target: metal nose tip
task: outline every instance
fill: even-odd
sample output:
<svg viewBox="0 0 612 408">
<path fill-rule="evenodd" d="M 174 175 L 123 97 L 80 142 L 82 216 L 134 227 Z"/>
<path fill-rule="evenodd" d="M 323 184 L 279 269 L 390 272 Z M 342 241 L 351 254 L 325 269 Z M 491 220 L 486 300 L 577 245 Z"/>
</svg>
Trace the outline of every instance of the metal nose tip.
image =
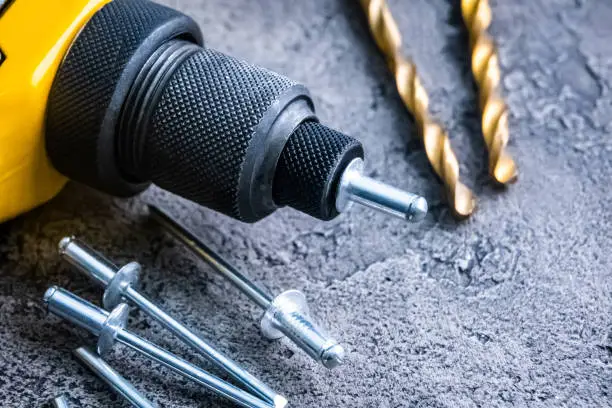
<svg viewBox="0 0 612 408">
<path fill-rule="evenodd" d="M 274 408 L 284 408 L 287 406 L 288 402 L 288 400 L 284 397 L 280 395 L 278 395 L 274 398 L 273 405 L 274 403 Z"/>
<path fill-rule="evenodd" d="M 349 208 L 352 203 L 357 203 L 388 214 L 414 223 L 422 220 L 426 215 L 428 208 L 426 200 L 421 196 L 401 190 L 363 175 L 363 161 L 355 158 L 346 168 L 341 176 L 336 195 L 336 208 L 338 212 L 342 212 Z"/>
</svg>

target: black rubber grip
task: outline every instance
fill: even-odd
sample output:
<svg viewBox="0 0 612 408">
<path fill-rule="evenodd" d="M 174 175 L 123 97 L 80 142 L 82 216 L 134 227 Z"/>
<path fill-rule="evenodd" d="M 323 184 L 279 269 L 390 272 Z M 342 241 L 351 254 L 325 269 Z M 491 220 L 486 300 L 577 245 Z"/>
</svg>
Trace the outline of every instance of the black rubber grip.
<svg viewBox="0 0 612 408">
<path fill-rule="evenodd" d="M 264 116 L 288 93 L 300 93 L 303 88 L 285 77 L 259 67 L 251 65 L 210 49 L 199 49 L 190 53 L 158 87 L 160 92 L 151 103 L 150 115 L 146 115 L 148 123 L 141 125 L 138 133 L 144 138 L 137 143 L 141 151 L 134 156 L 141 162 L 134 165 L 140 178 L 152 180 L 156 185 L 203 205 L 243 221 L 255 221 L 261 217 L 252 218 L 241 209 L 241 200 L 247 200 L 247 208 L 257 204 L 248 202 L 253 175 L 258 169 L 246 169 L 247 163 L 258 159 L 258 154 L 265 155 L 267 128 L 258 129 L 264 120 Z"/>
<path fill-rule="evenodd" d="M 351 161 L 364 155 L 362 145 L 355 139 L 327 127 L 317 122 L 308 121 L 301 124 L 290 137 L 281 155 L 277 168 L 274 183 L 274 198 L 279 206 L 287 205 L 320 219 L 328 220 L 338 215 L 335 205 L 336 193 L 339 179 L 346 167 Z"/>
<path fill-rule="evenodd" d="M 46 144 L 48 153 L 55 167 L 69 177 L 115 195 L 128 195 L 138 192 L 152 182 L 169 191 L 242 221 L 254 222 L 273 212 L 277 207 L 288 205 L 321 219 L 327 220 L 337 215 L 335 204 L 337 186 L 341 175 L 351 160 L 364 157 L 360 142 L 317 123 L 312 102 L 305 88 L 283 76 L 200 46 L 201 36 L 194 22 L 182 14 L 146 0 L 114 0 L 98 11 L 86 25 L 71 47 L 54 81 L 48 103 Z"/>
<path fill-rule="evenodd" d="M 73 43 L 59 68 L 50 92 L 47 110 L 46 135 L 45 140 L 47 153 L 54 167 L 66 176 L 112 194 L 122 196 L 134 194 L 147 187 L 149 180 L 131 180 L 122 174 L 116 155 L 116 131 L 125 99 L 134 80 L 152 53 L 167 41 L 178 38 L 201 44 L 202 38 L 198 26 L 192 19 L 170 8 L 145 0 L 114 0 L 107 4 L 92 16 Z"/>
</svg>

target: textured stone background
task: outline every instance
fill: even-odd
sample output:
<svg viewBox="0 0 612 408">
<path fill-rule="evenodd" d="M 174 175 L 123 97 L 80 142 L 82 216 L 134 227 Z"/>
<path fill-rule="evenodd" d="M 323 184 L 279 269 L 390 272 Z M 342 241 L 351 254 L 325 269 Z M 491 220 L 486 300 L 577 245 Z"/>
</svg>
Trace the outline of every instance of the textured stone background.
<svg viewBox="0 0 612 408">
<path fill-rule="evenodd" d="M 484 147 L 480 137 L 474 87 L 469 70 L 465 35 L 457 2 L 445 0 L 391 1 L 406 39 L 404 48 L 417 62 L 431 95 L 433 111 L 448 126 L 467 182 L 479 196 L 478 214 L 463 224 L 453 222 L 441 198 L 440 187 L 427 164 L 410 116 L 404 112 L 392 81 L 367 32 L 359 7 L 350 0 L 283 1 L 269 0 L 169 0 L 200 23 L 210 46 L 281 72 L 307 84 L 317 99 L 321 119 L 363 141 L 372 174 L 403 188 L 424 193 L 433 209 L 427 220 L 416 227 L 360 208 L 327 224 L 285 209 L 255 225 L 243 225 L 154 189 L 133 200 L 113 199 L 72 184 L 49 204 L 0 227 L 0 406 L 36 407 L 63 392 L 83 407 L 122 406 L 106 387 L 74 361 L 69 351 L 93 338 L 45 313 L 38 302 L 49 284 L 60 284 L 97 302 L 101 293 L 75 271 L 57 262 L 56 243 L 63 234 L 77 234 L 119 263 L 137 258 L 145 267 L 143 290 L 289 398 L 295 407 L 543 407 L 612 406 L 612 226 L 610 185 L 612 161 L 612 4 L 602 0 L 494 0 L 494 33 L 500 48 L 505 90 L 512 114 L 510 151 L 516 156 L 521 172 L 520 182 L 506 191 L 496 190 L 487 179 Z M 351 352 L 348 364 L 332 373 L 316 365 L 288 344 L 263 341 L 254 320 L 259 310 L 148 221 L 143 200 L 156 201 L 193 226 L 201 237 L 274 292 L 293 287 L 305 291 L 315 311 Z M 111 358 L 112 364 L 162 407 L 228 407 L 209 393 L 120 348 Z M 131 327 L 145 336 L 188 356 L 190 352 L 135 310 Z"/>
</svg>

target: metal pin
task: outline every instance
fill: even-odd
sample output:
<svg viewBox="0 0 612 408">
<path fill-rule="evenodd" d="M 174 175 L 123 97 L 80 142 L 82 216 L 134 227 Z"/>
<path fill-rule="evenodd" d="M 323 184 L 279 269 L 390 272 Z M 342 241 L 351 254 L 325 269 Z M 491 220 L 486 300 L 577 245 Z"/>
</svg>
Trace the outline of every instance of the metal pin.
<svg viewBox="0 0 612 408">
<path fill-rule="evenodd" d="M 57 396 L 59 397 L 55 397 L 52 402 L 54 407 L 57 408 L 69 408 L 69 406 L 68 402 L 64 396 Z"/>
<path fill-rule="evenodd" d="M 187 378 L 244 407 L 251 408 L 277 408 L 273 404 L 262 400 L 218 378 L 146 340 L 124 329 L 128 315 L 128 305 L 123 303 L 113 309 L 110 313 L 61 288 L 53 286 L 46 291 L 43 299 L 47 309 L 52 313 L 69 321 L 74 324 L 87 330 L 98 337 L 97 350 L 98 354 L 103 355 L 110 351 L 116 340 Z"/>
<path fill-rule="evenodd" d="M 360 159 L 354 159 L 347 167 L 341 177 L 338 188 L 336 198 L 336 208 L 339 212 L 343 212 L 350 208 L 353 202 L 357 203 L 412 222 L 419 222 L 426 216 L 428 209 L 427 201 L 422 197 L 415 194 L 409 193 L 377 181 L 362 174 L 363 168 L 363 161 Z"/>
<path fill-rule="evenodd" d="M 126 299 L 135 303 L 140 309 L 176 335 L 180 339 L 246 386 L 261 398 L 272 403 L 278 408 L 287 405 L 287 400 L 261 381 L 249 373 L 235 362 L 223 354 L 169 315 L 140 293 L 136 288 L 139 278 L 140 264 L 132 262 L 120 268 L 86 245 L 72 237 L 65 237 L 60 241 L 59 248 L 60 255 L 71 264 L 104 287 L 103 305 L 108 310 L 113 309 Z"/>
<path fill-rule="evenodd" d="M 273 298 L 245 276 L 200 240 L 191 232 L 157 207 L 149 205 L 150 211 L 154 218 L 174 236 L 189 248 L 201 259 L 207 263 L 246 295 L 265 311 L 260 324 L 263 335 L 270 339 L 277 339 L 286 336 L 309 355 L 324 366 L 330 369 L 342 364 L 345 353 L 343 347 L 334 340 L 328 337 L 326 333 L 316 326 L 311 319 L 306 299 L 303 293 L 297 290 L 288 290 Z"/>
<path fill-rule="evenodd" d="M 79 347 L 73 351 L 74 355 L 85 365 L 134 407 L 139 408 L 155 408 L 156 406 L 136 390 L 133 385 L 118 373 L 99 356 L 86 347 Z"/>
</svg>

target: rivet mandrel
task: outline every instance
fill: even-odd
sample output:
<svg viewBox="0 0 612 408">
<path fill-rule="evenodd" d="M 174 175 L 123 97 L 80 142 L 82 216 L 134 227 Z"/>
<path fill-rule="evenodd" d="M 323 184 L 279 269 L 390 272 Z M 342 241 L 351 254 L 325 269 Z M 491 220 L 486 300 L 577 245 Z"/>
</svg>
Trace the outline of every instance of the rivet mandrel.
<svg viewBox="0 0 612 408">
<path fill-rule="evenodd" d="M 97 354 L 86 347 L 79 347 L 72 352 L 78 359 L 101 379 L 113 389 L 116 393 L 120 395 L 134 407 L 139 408 L 156 408 L 156 406 L 139 392 L 133 385 L 118 373 Z"/>
<path fill-rule="evenodd" d="M 214 268 L 217 272 L 245 294 L 265 312 L 260 324 L 263 335 L 270 339 L 277 339 L 286 336 L 312 358 L 328 368 L 334 368 L 342 364 L 345 357 L 345 352 L 343 347 L 330 337 L 312 321 L 306 299 L 303 293 L 297 290 L 288 290 L 273 298 L 228 262 L 220 255 L 203 243 L 198 237 L 159 208 L 149 204 L 150 212 L 154 219 L 158 222 L 170 233 L 186 246 L 199 258 Z"/>
<path fill-rule="evenodd" d="M 119 268 L 106 258 L 73 237 L 64 237 L 59 244 L 60 256 L 81 271 L 105 288 L 103 299 L 103 305 L 108 310 L 115 308 L 126 299 L 131 301 L 135 304 L 145 313 L 157 321 L 188 345 L 239 381 L 264 400 L 274 403 L 275 406 L 280 407 L 287 404 L 287 400 L 222 353 L 209 344 L 200 337 L 169 315 L 138 291 L 137 287 L 141 266 L 136 262 L 131 262 Z"/>
<path fill-rule="evenodd" d="M 220 379 L 125 329 L 128 316 L 128 305 L 124 303 L 119 304 L 110 313 L 59 287 L 53 286 L 46 291 L 43 299 L 48 311 L 98 336 L 97 349 L 98 354 L 104 355 L 110 351 L 117 341 L 125 345 L 191 380 L 244 407 L 253 408 L 277 408 L 274 404 L 263 400 Z"/>
</svg>

